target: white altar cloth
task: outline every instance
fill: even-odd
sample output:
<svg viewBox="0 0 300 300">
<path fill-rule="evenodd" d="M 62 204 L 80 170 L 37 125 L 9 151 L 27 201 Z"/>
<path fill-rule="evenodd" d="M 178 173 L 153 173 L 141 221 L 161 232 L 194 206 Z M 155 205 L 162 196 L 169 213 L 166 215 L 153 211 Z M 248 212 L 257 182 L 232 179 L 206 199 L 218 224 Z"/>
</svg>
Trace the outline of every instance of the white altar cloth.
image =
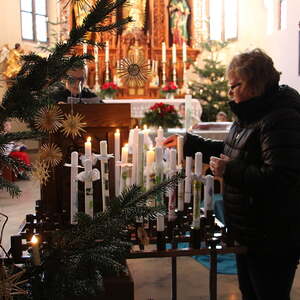
<svg viewBox="0 0 300 300">
<path fill-rule="evenodd" d="M 131 117 L 134 118 L 142 118 L 144 117 L 144 113 L 149 110 L 150 107 L 156 103 L 162 102 L 163 103 L 174 105 L 177 110 L 178 110 L 181 103 L 185 103 L 185 99 L 183 98 L 181 99 L 168 100 L 166 99 L 133 99 L 111 100 L 103 100 L 104 103 L 109 104 L 116 104 L 129 103 L 131 107 Z M 202 108 L 198 100 L 194 99 L 192 99 L 192 116 L 195 121 L 193 122 L 195 123 L 199 122 L 201 118 L 202 110 Z"/>
</svg>

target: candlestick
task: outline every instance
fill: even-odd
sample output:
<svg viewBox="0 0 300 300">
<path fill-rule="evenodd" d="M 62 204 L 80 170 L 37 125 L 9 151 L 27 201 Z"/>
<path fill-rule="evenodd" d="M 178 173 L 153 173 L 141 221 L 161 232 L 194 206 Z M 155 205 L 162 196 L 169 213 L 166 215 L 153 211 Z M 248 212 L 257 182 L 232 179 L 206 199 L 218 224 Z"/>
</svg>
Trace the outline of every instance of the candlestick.
<svg viewBox="0 0 300 300">
<path fill-rule="evenodd" d="M 33 265 L 37 266 L 41 264 L 40 254 L 39 249 L 39 242 L 38 238 L 34 235 L 33 234 L 31 241 L 32 253 Z"/>
<path fill-rule="evenodd" d="M 108 164 L 108 159 L 104 160 L 101 160 L 100 167 L 101 165 L 101 177 L 102 197 L 102 207 L 103 211 L 105 211 L 109 200 L 109 183 Z M 105 140 L 101 141 L 100 142 L 100 154 L 105 156 L 106 154 L 107 156 L 107 141 Z"/>
<path fill-rule="evenodd" d="M 176 64 L 177 60 L 176 53 L 176 44 L 173 44 L 172 47 L 172 63 L 175 64 Z"/>
<path fill-rule="evenodd" d="M 166 64 L 164 61 L 162 64 L 162 85 L 164 86 L 166 83 Z"/>
<path fill-rule="evenodd" d="M 183 42 L 182 49 L 182 55 L 183 59 L 182 59 L 184 63 L 187 61 L 187 47 L 186 42 Z"/>
<path fill-rule="evenodd" d="M 166 46 L 165 42 L 162 42 L 162 63 L 166 63 Z"/>
<path fill-rule="evenodd" d="M 190 203 L 191 199 L 191 175 L 192 163 L 192 157 L 186 157 L 186 167 L 185 190 L 185 197 L 184 202 L 186 203 Z"/>
<path fill-rule="evenodd" d="M 96 64 L 98 61 L 98 47 L 96 44 L 94 47 L 94 58 Z"/>
<path fill-rule="evenodd" d="M 120 131 L 118 128 L 114 134 L 114 145 L 115 163 L 115 194 L 116 196 L 119 195 L 120 177 L 120 168 L 117 164 L 120 160 Z"/>
<path fill-rule="evenodd" d="M 78 152 L 75 151 L 71 153 L 71 179 L 70 194 L 71 192 L 70 199 L 70 220 L 71 224 L 77 224 L 74 220 L 74 216 L 78 213 L 78 183 L 77 179 L 78 171 Z"/>
<path fill-rule="evenodd" d="M 105 62 L 108 63 L 109 61 L 109 41 L 106 41 L 105 46 Z"/>
</svg>

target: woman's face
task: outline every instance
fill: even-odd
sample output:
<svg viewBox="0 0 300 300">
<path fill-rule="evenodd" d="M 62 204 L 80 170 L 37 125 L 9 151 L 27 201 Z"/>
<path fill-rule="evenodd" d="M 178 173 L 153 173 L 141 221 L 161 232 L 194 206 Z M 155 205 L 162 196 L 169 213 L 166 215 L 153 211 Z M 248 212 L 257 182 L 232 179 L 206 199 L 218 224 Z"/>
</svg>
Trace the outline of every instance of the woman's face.
<svg viewBox="0 0 300 300">
<path fill-rule="evenodd" d="M 246 101 L 254 97 L 254 93 L 248 88 L 247 87 L 245 81 L 241 80 L 238 76 L 234 75 L 230 75 L 228 79 L 229 88 L 228 93 L 229 98 L 235 102 L 236 103 L 238 103 Z"/>
</svg>

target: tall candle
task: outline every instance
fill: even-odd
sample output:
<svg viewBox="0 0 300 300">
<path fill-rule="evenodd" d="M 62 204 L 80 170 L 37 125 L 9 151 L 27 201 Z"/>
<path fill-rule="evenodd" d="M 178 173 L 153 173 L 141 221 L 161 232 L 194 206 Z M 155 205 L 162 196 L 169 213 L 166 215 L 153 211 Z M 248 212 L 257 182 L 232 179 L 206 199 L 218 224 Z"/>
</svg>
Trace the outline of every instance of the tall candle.
<svg viewBox="0 0 300 300">
<path fill-rule="evenodd" d="M 71 224 L 75 224 L 74 217 L 78 212 L 78 183 L 77 179 L 78 171 L 78 152 L 74 151 L 71 154 L 71 179 L 70 194 L 71 192 L 70 199 L 70 220 Z"/>
<path fill-rule="evenodd" d="M 132 184 L 136 184 L 137 182 L 137 168 L 138 150 L 138 141 L 139 129 L 137 126 L 133 131 L 133 136 L 132 153 L 133 153 L 132 160 L 132 165 L 133 163 L 132 170 Z"/>
<path fill-rule="evenodd" d="M 177 139 L 177 146 L 178 160 L 178 164 L 181 168 L 182 167 L 183 161 L 183 151 L 184 137 L 182 136 L 178 136 Z"/>
<path fill-rule="evenodd" d="M 186 203 L 190 203 L 191 199 L 191 177 L 192 161 L 192 157 L 186 157 L 186 167 L 185 190 L 185 198 L 184 202 Z"/>
<path fill-rule="evenodd" d="M 89 176 L 91 174 L 92 170 L 92 160 L 90 156 L 87 160 L 87 157 L 84 164 L 85 166 L 85 171 L 88 176 L 86 178 L 85 183 L 84 181 L 85 193 L 85 213 L 90 216 L 93 217 L 93 185 L 91 176 Z"/>
<path fill-rule="evenodd" d="M 166 63 L 166 46 L 165 42 L 162 42 L 162 63 Z"/>
<path fill-rule="evenodd" d="M 121 158 L 122 163 L 128 163 L 128 144 L 126 144 L 122 147 Z"/>
<path fill-rule="evenodd" d="M 146 167 L 145 171 L 146 179 L 146 189 L 149 190 L 152 186 L 151 176 L 153 173 L 153 166 L 155 155 L 154 150 L 153 152 L 152 148 L 146 152 Z"/>
<path fill-rule="evenodd" d="M 204 189 L 204 208 L 205 216 L 207 215 L 207 211 L 209 210 L 213 210 L 213 203 L 214 185 L 214 179 L 212 175 L 207 175 L 206 177 Z"/>
<path fill-rule="evenodd" d="M 33 265 L 37 266 L 41 264 L 40 254 L 39 249 L 39 242 L 38 238 L 34 235 L 33 234 L 31 241 L 32 253 Z"/>
<path fill-rule="evenodd" d="M 87 45 L 85 42 L 83 45 L 83 53 L 84 55 L 87 54 Z"/>
<path fill-rule="evenodd" d="M 144 170 L 143 172 L 144 166 L 144 134 L 143 132 L 139 132 L 138 135 L 138 144 L 137 163 L 137 185 L 143 185 L 143 180 Z"/>
<path fill-rule="evenodd" d="M 162 182 L 164 173 L 163 172 L 163 148 L 161 147 L 156 147 L 155 150 L 156 171 L 156 183 L 158 184 Z M 156 205 L 159 206 L 163 204 L 163 194 L 159 194 L 156 198 Z"/>
<path fill-rule="evenodd" d="M 109 41 L 106 41 L 105 46 L 105 61 L 106 63 L 109 62 Z"/>
<path fill-rule="evenodd" d="M 107 206 L 107 203 L 109 199 L 109 185 L 108 166 L 108 160 L 101 160 L 101 164 L 100 162 L 101 168 L 101 177 L 102 197 L 102 205 L 103 211 L 105 211 Z M 101 142 L 100 140 L 100 154 L 104 156 L 108 154 L 107 151 L 107 142 L 106 140 L 102 140 Z"/>
<path fill-rule="evenodd" d="M 162 127 L 160 125 L 157 131 L 157 137 L 161 139 L 161 138 L 165 137 L 163 136 L 164 134 L 164 132 Z"/>
<path fill-rule="evenodd" d="M 114 145 L 115 163 L 115 195 L 119 195 L 120 175 L 120 166 L 116 165 L 118 164 L 116 163 L 120 161 L 120 131 L 118 128 L 114 134 Z"/>
<path fill-rule="evenodd" d="M 176 44 L 173 44 L 172 47 L 172 62 L 174 65 L 177 61 L 176 52 Z"/>
<path fill-rule="evenodd" d="M 95 63 L 99 62 L 98 61 L 98 48 L 96 44 L 94 47 L 94 55 Z"/>
<path fill-rule="evenodd" d="M 202 173 L 202 154 L 201 152 L 197 152 L 195 155 L 195 174 L 196 176 L 200 176 Z"/>
<path fill-rule="evenodd" d="M 92 153 L 91 141 L 91 137 L 88 137 L 86 142 L 85 143 L 85 155 L 88 160 L 89 156 L 90 158 Z"/>
<path fill-rule="evenodd" d="M 154 153 L 153 149 L 151 149 L 147 151 L 146 156 L 146 164 L 147 168 L 148 166 L 152 166 L 154 162 L 155 153 Z"/>
<path fill-rule="evenodd" d="M 159 232 L 163 232 L 165 230 L 164 219 L 164 215 L 159 214 L 158 216 L 157 214 L 157 231 Z"/>
<path fill-rule="evenodd" d="M 182 54 L 183 60 L 182 58 L 183 62 L 185 62 L 187 61 L 187 47 L 186 42 L 183 42 L 182 49 Z"/>
</svg>

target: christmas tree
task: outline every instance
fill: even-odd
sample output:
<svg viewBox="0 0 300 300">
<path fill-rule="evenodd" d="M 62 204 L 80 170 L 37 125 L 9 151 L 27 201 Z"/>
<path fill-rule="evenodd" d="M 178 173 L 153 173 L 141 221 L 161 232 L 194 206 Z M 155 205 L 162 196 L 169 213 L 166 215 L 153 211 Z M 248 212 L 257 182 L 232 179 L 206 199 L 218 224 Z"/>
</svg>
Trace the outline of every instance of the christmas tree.
<svg viewBox="0 0 300 300">
<path fill-rule="evenodd" d="M 222 50 L 228 46 L 228 42 L 210 41 L 202 43 L 202 55 L 206 58 L 202 59 L 204 64 L 203 68 L 199 67 L 194 64 L 195 72 L 199 77 L 199 81 L 194 81 L 190 86 L 194 97 L 200 100 L 203 109 L 202 118 L 201 116 L 202 121 L 215 121 L 216 115 L 219 111 L 224 111 L 230 120 L 231 118 L 231 113 L 229 109 L 227 93 L 228 91 L 227 81 L 225 79 L 226 68 L 219 59 L 219 55 Z"/>
</svg>

